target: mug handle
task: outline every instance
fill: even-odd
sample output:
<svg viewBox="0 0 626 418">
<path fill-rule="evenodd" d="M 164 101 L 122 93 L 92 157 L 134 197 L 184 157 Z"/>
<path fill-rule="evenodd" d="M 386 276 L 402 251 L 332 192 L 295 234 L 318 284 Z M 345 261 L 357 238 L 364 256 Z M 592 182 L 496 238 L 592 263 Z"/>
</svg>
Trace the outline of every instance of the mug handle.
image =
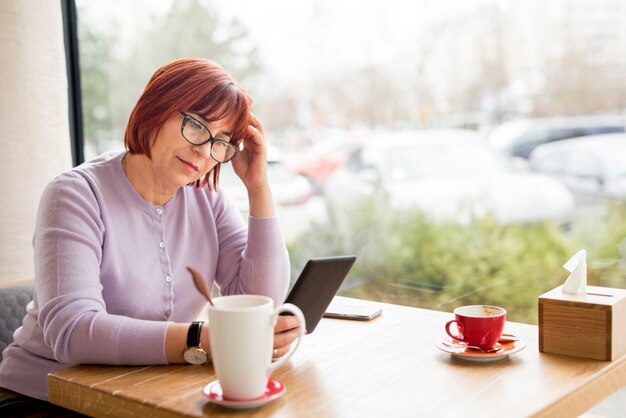
<svg viewBox="0 0 626 418">
<path fill-rule="evenodd" d="M 300 309 L 296 306 L 290 303 L 285 303 L 276 309 L 272 317 L 272 324 L 276 323 L 277 316 L 282 312 L 288 312 L 296 316 L 299 322 L 299 334 L 296 343 L 291 348 L 288 353 L 281 358 L 272 363 L 269 368 L 269 375 L 271 375 L 276 369 L 284 364 L 295 352 L 301 342 L 302 338 L 305 334 L 305 330 L 306 324 L 305 319 Z"/>
<path fill-rule="evenodd" d="M 458 340 L 459 341 L 464 341 L 464 338 L 460 332 L 459 324 L 457 320 L 451 320 L 446 323 L 445 328 L 447 334 L 454 339 Z M 450 330 L 450 326 L 454 323 L 456 326 L 458 332 L 459 330 L 460 336 L 453 335 L 451 331 Z"/>
</svg>

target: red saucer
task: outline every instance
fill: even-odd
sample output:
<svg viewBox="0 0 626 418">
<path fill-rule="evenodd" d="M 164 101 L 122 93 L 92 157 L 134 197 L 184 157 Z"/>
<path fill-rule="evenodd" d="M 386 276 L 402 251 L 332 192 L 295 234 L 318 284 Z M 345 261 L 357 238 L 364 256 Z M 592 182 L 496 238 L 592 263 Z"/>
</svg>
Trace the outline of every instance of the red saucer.
<svg viewBox="0 0 626 418">
<path fill-rule="evenodd" d="M 212 382 L 206 385 L 202 390 L 202 394 L 209 399 L 210 402 L 229 408 L 238 409 L 245 409 L 258 407 L 278 398 L 284 394 L 286 390 L 285 384 L 276 379 L 270 378 L 268 381 L 266 390 L 264 394 L 257 398 L 245 400 L 232 400 L 224 397 L 222 388 L 218 380 Z"/>
<path fill-rule="evenodd" d="M 500 360 L 518 352 L 522 350 L 526 347 L 526 343 L 521 339 L 514 341 L 502 341 L 499 343 L 503 349 L 494 353 L 486 353 L 467 348 L 462 342 L 455 340 L 446 335 L 435 342 L 435 346 L 439 349 L 450 354 L 455 357 L 461 358 L 465 360 L 484 362 Z"/>
</svg>

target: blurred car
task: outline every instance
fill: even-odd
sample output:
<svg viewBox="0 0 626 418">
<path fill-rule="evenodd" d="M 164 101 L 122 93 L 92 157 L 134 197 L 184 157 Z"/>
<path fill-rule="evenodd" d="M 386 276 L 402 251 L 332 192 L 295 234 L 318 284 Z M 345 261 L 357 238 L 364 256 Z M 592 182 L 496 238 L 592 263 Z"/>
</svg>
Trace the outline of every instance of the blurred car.
<svg viewBox="0 0 626 418">
<path fill-rule="evenodd" d="M 320 142 L 314 145 L 311 150 L 307 152 L 287 163 L 290 170 L 306 177 L 312 184 L 316 192 L 321 192 L 328 177 L 340 166 L 344 163 L 349 152 L 355 148 L 357 144 L 363 142 L 355 139 L 346 140 L 335 138 L 331 138 Z"/>
<path fill-rule="evenodd" d="M 277 205 L 282 206 L 287 206 L 300 205 L 308 202 L 313 194 L 313 189 L 308 180 L 301 175 L 291 172 L 282 162 L 278 150 L 272 147 L 268 147 L 268 175 L 272 191 L 273 197 Z M 242 214 L 247 215 L 249 211 L 249 204 L 247 191 L 242 181 L 235 173 L 231 164 L 223 164 L 220 170 L 219 186 L 222 191 L 231 199 Z"/>
<path fill-rule="evenodd" d="M 525 119 L 515 120 L 503 123 L 494 129 L 487 137 L 487 144 L 491 147 L 510 156 L 528 159 L 533 149 L 540 145 L 570 138 L 597 134 L 626 132 L 626 117 L 615 115 L 613 116 L 583 116 Z"/>
<path fill-rule="evenodd" d="M 509 159 L 485 146 L 481 136 L 472 131 L 452 130 L 433 130 L 382 135 L 366 145 L 355 150 L 344 164 L 327 181 L 324 194 L 331 221 L 343 223 L 367 200 L 393 214 L 416 210 L 420 210 L 432 220 L 450 220 L 465 224 L 474 217 L 491 215 L 500 223 L 529 223 L 547 220 L 552 220 L 560 224 L 568 224 L 573 217 L 574 201 L 571 193 L 558 181 L 542 174 L 512 171 Z"/>
<path fill-rule="evenodd" d="M 605 134 L 565 140 L 537 147 L 530 156 L 529 165 L 532 170 L 555 177 L 561 181 L 573 192 L 578 206 L 593 206 L 604 205 L 610 200 L 626 201 L 626 134 Z"/>
</svg>

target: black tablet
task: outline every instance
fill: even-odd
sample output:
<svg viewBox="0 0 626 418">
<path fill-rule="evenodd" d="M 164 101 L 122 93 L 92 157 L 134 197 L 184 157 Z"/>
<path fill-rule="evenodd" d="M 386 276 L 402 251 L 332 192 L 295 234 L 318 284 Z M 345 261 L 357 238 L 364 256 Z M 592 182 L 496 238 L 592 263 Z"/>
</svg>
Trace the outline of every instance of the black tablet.
<svg viewBox="0 0 626 418">
<path fill-rule="evenodd" d="M 350 270 L 356 259 L 356 256 L 336 256 L 334 257 L 318 258 L 309 260 L 305 266 L 286 299 L 285 302 L 294 304 L 303 312 L 306 322 L 306 328 L 309 333 L 313 332 Z"/>
</svg>

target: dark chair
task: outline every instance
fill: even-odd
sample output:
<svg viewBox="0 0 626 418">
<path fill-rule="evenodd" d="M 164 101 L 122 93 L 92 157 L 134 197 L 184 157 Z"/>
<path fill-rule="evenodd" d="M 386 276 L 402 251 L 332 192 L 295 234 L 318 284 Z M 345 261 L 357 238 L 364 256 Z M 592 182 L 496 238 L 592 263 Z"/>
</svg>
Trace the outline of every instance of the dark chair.
<svg viewBox="0 0 626 418">
<path fill-rule="evenodd" d="M 13 334 L 16 329 L 21 326 L 24 317 L 26 312 L 26 305 L 33 299 L 33 286 L 28 283 L 23 285 L 0 288 L 0 361 L 2 361 L 2 352 L 13 340 Z"/>
</svg>

